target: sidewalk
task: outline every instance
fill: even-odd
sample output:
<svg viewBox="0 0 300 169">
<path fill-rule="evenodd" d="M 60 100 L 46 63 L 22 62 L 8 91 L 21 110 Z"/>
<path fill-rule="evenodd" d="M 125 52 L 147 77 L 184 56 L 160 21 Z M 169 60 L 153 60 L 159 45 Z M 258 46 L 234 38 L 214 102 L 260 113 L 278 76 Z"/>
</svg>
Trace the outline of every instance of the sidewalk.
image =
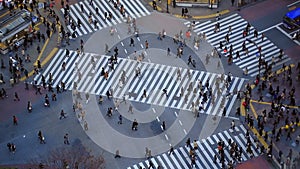
<svg viewBox="0 0 300 169">
<path fill-rule="evenodd" d="M 187 15 L 191 17 L 182 17 L 182 7 L 176 7 L 174 8 L 172 3 L 172 1 L 170 5 L 168 5 L 168 10 L 170 14 L 174 16 L 179 18 L 194 19 L 208 19 L 216 17 L 218 11 L 220 15 L 224 15 L 230 12 L 237 10 L 239 10 L 244 7 L 258 2 L 263 1 L 264 0 L 256 0 L 256 2 L 250 2 L 240 7 L 237 6 L 237 1 L 239 0 L 235 0 L 233 7 L 230 0 L 220 0 L 218 7 L 219 8 L 215 8 L 211 9 L 207 7 L 198 7 L 188 8 L 188 12 Z M 160 4 L 157 0 L 157 11 L 165 13 L 167 13 L 167 0 L 162 0 Z M 152 6 L 152 0 L 145 0 L 145 2 Z"/>
<path fill-rule="evenodd" d="M 275 166 L 271 164 L 271 163 L 267 158 L 267 157 L 263 155 L 258 157 L 237 165 L 236 168 L 237 169 L 249 169 L 258 168 L 269 169 L 273 169 Z"/>
<path fill-rule="evenodd" d="M 26 62 L 25 60 L 25 56 L 22 57 L 23 63 L 22 69 L 27 70 L 28 72 L 29 77 L 33 75 L 34 66 L 36 65 L 38 59 L 39 60 L 41 61 L 42 68 L 46 63 L 46 59 L 50 60 L 51 56 L 55 53 L 55 50 L 53 50 L 57 45 L 57 41 L 58 31 L 54 32 L 51 31 L 50 38 L 47 38 L 46 32 L 47 28 L 47 27 L 44 23 L 43 25 L 42 17 L 43 17 L 49 22 L 54 22 L 54 18 L 50 18 L 46 16 L 50 13 L 47 10 L 46 13 L 43 9 L 39 9 L 40 15 L 41 13 L 41 17 L 39 20 L 35 25 L 34 28 L 36 31 L 35 35 L 32 40 L 32 44 L 28 43 L 27 48 L 24 48 L 22 44 L 17 50 L 13 50 L 9 52 L 6 54 L 0 54 L 0 55 L 4 62 L 4 64 L 6 68 L 2 68 L 0 72 L 4 75 L 5 84 L 1 84 L 1 88 L 2 87 L 6 89 L 13 89 L 13 87 L 9 82 L 10 77 L 13 77 L 12 73 L 9 72 L 9 57 L 14 57 L 15 55 L 22 56 L 22 49 L 25 49 L 25 55 L 29 55 L 31 60 L 30 62 Z M 19 73 L 21 74 L 21 78 L 17 80 L 16 84 L 20 83 L 24 83 L 25 80 L 30 80 L 25 78 L 24 70 Z M 45 39 L 40 38 L 40 42 L 37 37 L 37 32 L 44 35 Z M 38 45 L 40 49 L 40 53 L 37 52 L 37 49 Z M 31 13 L 35 14 L 37 13 L 33 12 Z"/>
</svg>

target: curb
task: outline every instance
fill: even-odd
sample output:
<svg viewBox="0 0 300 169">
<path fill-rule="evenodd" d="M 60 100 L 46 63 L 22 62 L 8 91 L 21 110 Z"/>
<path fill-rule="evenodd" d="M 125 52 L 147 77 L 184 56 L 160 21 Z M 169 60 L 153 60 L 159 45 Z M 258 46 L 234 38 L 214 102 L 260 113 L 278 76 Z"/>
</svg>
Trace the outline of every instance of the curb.
<svg viewBox="0 0 300 169">
<path fill-rule="evenodd" d="M 223 10 L 218 13 L 215 13 L 206 15 L 196 16 L 191 16 L 190 18 L 194 19 L 206 19 L 215 18 L 218 14 L 223 15 L 224 15 L 230 12 L 230 10 L 226 9 L 227 10 Z M 188 18 L 190 17 L 184 17 L 178 14 L 174 14 L 172 15 L 178 18 L 185 19 L 190 19 Z"/>
<path fill-rule="evenodd" d="M 226 9 L 227 10 L 223 10 L 218 13 L 214 13 L 206 15 L 202 15 L 194 16 L 186 17 L 182 16 L 179 14 L 174 14 L 170 13 L 170 15 L 174 15 L 172 16 L 182 19 L 208 19 L 216 17 L 218 14 L 222 15 L 226 14 L 230 12 L 230 10 Z M 161 7 L 157 5 L 156 7 L 157 7 L 156 11 L 164 13 L 166 13 L 166 11 L 161 8 Z M 148 2 L 148 6 L 149 4 L 152 8 L 152 2 Z"/>
</svg>

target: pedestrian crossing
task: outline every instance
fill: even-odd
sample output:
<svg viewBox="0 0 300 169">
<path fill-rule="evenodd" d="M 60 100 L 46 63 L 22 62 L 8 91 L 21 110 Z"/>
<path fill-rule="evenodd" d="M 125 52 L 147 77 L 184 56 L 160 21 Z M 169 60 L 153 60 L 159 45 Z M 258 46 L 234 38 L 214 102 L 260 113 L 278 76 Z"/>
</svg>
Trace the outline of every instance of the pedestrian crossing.
<svg viewBox="0 0 300 169">
<path fill-rule="evenodd" d="M 119 0 L 120 4 L 118 4 L 116 9 L 113 3 L 108 0 L 84 0 L 77 3 L 73 4 L 69 6 L 69 11 L 68 11 L 70 19 L 71 19 L 77 23 L 79 18 L 81 22 L 81 26 L 79 28 L 77 25 L 75 31 L 77 36 L 81 36 L 108 27 L 127 21 L 127 17 L 129 16 L 133 19 L 138 18 L 149 15 L 151 14 L 141 2 L 140 0 Z M 125 15 L 121 14 L 120 9 L 122 4 L 125 11 Z M 71 27 L 71 22 L 67 27 L 72 34 L 74 32 Z M 105 14 L 109 14 L 110 12 L 112 17 L 111 19 L 105 18 Z M 65 9 L 61 8 L 62 13 L 65 13 Z M 97 22 L 95 27 L 94 23 L 95 19 Z M 90 13 L 93 14 L 89 18 Z M 83 9 L 84 12 L 82 12 L 82 7 Z"/>
<path fill-rule="evenodd" d="M 245 136 L 247 131 L 243 125 L 239 125 L 241 126 L 236 126 L 234 130 L 231 129 L 222 131 L 223 132 L 218 133 L 201 140 L 196 141 L 198 148 L 195 152 L 196 158 L 196 163 L 194 168 L 201 169 L 205 168 L 206 169 L 217 169 L 222 168 L 221 164 L 219 161 L 220 157 L 218 151 L 218 142 L 223 140 L 225 144 L 224 152 L 225 156 L 225 165 L 231 160 L 236 161 L 231 158 L 230 153 L 230 147 L 227 140 L 231 139 L 231 143 L 232 142 L 236 143 L 237 147 L 242 148 L 241 157 L 241 162 L 246 161 L 252 157 L 247 151 L 247 139 Z M 190 148 L 186 146 L 183 146 L 176 149 L 174 149 L 174 153 L 170 155 L 166 152 L 160 155 L 153 157 L 127 168 L 128 169 L 139 169 L 139 167 L 148 168 L 150 159 L 156 168 L 159 166 L 165 169 L 186 169 L 191 168 L 191 162 L 189 154 Z M 249 135 L 252 143 L 251 148 L 253 151 L 253 157 L 259 156 L 259 151 L 256 147 L 254 139 L 251 135 Z M 214 156 L 217 155 L 217 162 L 214 162 Z"/>
<path fill-rule="evenodd" d="M 233 61 L 237 66 L 243 70 L 248 69 L 248 74 L 253 77 L 265 71 L 264 69 L 259 72 L 259 65 L 258 48 L 261 47 L 261 54 L 269 66 L 273 61 L 273 68 L 281 66 L 284 63 L 288 62 L 290 59 L 287 55 L 283 55 L 282 59 L 278 59 L 280 49 L 266 37 L 262 40 L 261 38 L 261 34 L 258 35 L 258 37 L 254 37 L 254 33 L 255 28 L 251 25 L 249 33 L 246 37 L 243 37 L 243 31 L 246 27 L 248 22 L 236 13 L 221 19 L 217 21 L 208 21 L 201 23 L 196 21 L 193 26 L 193 31 L 199 35 L 205 34 L 207 41 L 213 46 L 221 53 L 226 57 L 229 52 L 224 51 L 225 46 L 229 50 L 231 44 L 233 48 Z M 246 52 L 242 52 L 242 45 L 245 40 L 248 50 L 248 57 Z M 220 23 L 220 30 L 215 33 L 215 27 L 216 23 Z M 229 36 L 229 41 L 227 44 L 224 37 L 228 34 Z M 235 55 L 238 50 L 240 53 L 240 59 L 235 57 Z M 191 26 L 191 22 L 185 22 L 186 26 Z M 224 46 L 221 50 L 220 46 L 220 40 Z M 271 59 L 274 55 L 275 61 Z M 228 29 L 231 25 L 231 31 Z"/>
<path fill-rule="evenodd" d="M 104 55 L 100 55 L 89 53 L 79 54 L 75 51 L 70 51 L 69 57 L 66 57 L 66 51 L 60 48 L 46 69 L 42 72 L 35 76 L 34 80 L 40 85 L 42 84 L 42 76 L 44 76 L 46 81 L 49 79 L 49 74 L 52 73 L 52 87 L 55 87 L 64 81 L 67 90 L 72 90 L 74 82 L 76 82 L 78 91 L 98 95 L 105 95 L 108 90 L 112 92 L 113 97 L 117 99 L 123 99 L 124 97 L 130 101 L 134 101 L 185 110 L 190 110 L 197 111 L 199 105 L 203 102 L 203 113 L 221 116 L 223 115 L 228 116 L 237 98 L 236 92 L 240 90 L 247 79 L 235 77 L 231 77 L 231 83 L 226 83 L 224 79 L 228 78 L 229 75 L 223 75 L 201 71 L 194 70 L 147 62 L 141 62 L 132 59 L 118 58 L 118 61 L 113 70 L 110 68 L 109 61 L 110 57 Z M 109 73 L 107 80 L 101 74 L 102 68 Z M 180 69 L 182 79 L 179 81 L 177 74 Z M 139 67 L 141 74 L 137 77 L 135 72 Z M 166 88 L 168 96 L 164 95 L 162 90 Z M 143 98 L 143 90 L 146 90 L 147 96 Z M 204 95 L 210 96 L 204 103 Z M 224 115 L 222 111 L 224 107 L 227 111 Z M 206 81 L 209 85 L 209 88 L 205 87 Z M 65 65 L 65 70 L 61 69 L 63 64 Z M 126 79 L 122 79 L 124 73 Z M 199 96 L 202 89 L 202 97 Z M 208 88 L 211 92 L 209 95 Z M 183 92 L 181 97 L 179 94 Z M 92 65 L 92 60 L 94 61 Z"/>
</svg>

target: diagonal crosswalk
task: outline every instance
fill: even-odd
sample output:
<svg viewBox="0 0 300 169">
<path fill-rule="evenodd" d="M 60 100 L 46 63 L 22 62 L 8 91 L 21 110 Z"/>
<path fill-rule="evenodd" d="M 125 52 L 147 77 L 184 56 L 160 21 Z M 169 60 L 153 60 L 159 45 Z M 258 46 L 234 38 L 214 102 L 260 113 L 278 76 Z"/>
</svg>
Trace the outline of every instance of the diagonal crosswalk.
<svg viewBox="0 0 300 169">
<path fill-rule="evenodd" d="M 218 21 L 207 21 L 202 23 L 198 22 L 194 23 L 193 31 L 198 34 L 205 34 L 207 41 L 217 49 L 221 53 L 227 57 L 229 52 L 226 52 L 223 50 L 226 46 L 229 51 L 231 44 L 233 51 L 233 61 L 237 66 L 243 70 L 248 69 L 248 74 L 253 77 L 265 71 L 265 69 L 259 70 L 259 65 L 258 48 L 261 47 L 261 53 L 262 57 L 269 65 L 273 63 L 273 67 L 280 67 L 284 63 L 288 62 L 290 59 L 287 55 L 283 55 L 281 60 L 279 57 L 280 49 L 266 37 L 262 40 L 261 38 L 261 34 L 258 35 L 258 37 L 254 37 L 254 33 L 255 28 L 251 25 L 249 33 L 246 37 L 243 37 L 243 31 L 246 27 L 248 22 L 236 13 L 223 18 Z M 242 49 L 242 45 L 244 41 L 248 50 L 248 56 Z M 215 33 L 215 27 L 216 23 L 220 23 L 220 30 Z M 228 34 L 229 38 L 229 42 L 227 44 L 224 37 Z M 238 50 L 240 53 L 240 58 L 236 58 L 236 54 Z M 220 46 L 220 40 L 224 46 L 221 50 Z M 189 22 L 184 23 L 189 26 L 192 24 Z M 231 32 L 228 30 L 231 25 Z M 271 58 L 274 57 L 274 59 Z"/>
<path fill-rule="evenodd" d="M 251 158 L 251 154 L 247 153 L 247 142 L 246 133 L 247 131 L 243 125 L 239 125 L 241 126 L 236 126 L 234 130 L 231 129 L 220 132 L 200 141 L 196 141 L 198 148 L 195 152 L 196 160 L 194 168 L 200 169 L 205 168 L 217 169 L 222 168 L 220 161 L 219 163 L 218 143 L 220 141 L 224 141 L 225 145 L 224 151 L 225 157 L 225 165 L 230 161 L 235 161 L 230 154 L 230 150 L 231 146 L 228 146 L 229 139 L 236 144 L 238 148 L 241 148 L 241 153 L 240 158 L 241 156 L 241 162 L 245 161 Z M 145 168 L 149 168 L 149 161 L 151 160 L 156 169 L 159 166 L 165 169 L 186 169 L 191 168 L 191 160 L 189 154 L 190 148 L 186 146 L 183 146 L 173 150 L 175 152 L 169 156 L 168 152 L 162 154 L 151 158 L 146 160 L 127 168 L 128 169 L 139 169 L 139 167 Z M 253 137 L 249 135 L 250 139 L 253 144 L 251 144 L 251 148 L 253 152 L 253 157 L 257 157 L 259 155 L 259 151 L 256 147 Z M 214 157 L 216 154 L 218 159 L 216 163 L 214 161 Z M 191 146 L 194 147 L 193 143 Z"/>
<path fill-rule="evenodd" d="M 92 0 L 92 5 L 90 0 L 84 0 L 77 3 L 73 4 L 69 6 L 69 11 L 68 11 L 70 19 L 74 21 L 76 24 L 79 19 L 81 21 L 81 25 L 79 28 L 77 25 L 75 31 L 77 36 L 81 36 L 92 32 L 124 22 L 129 15 L 131 18 L 139 18 L 145 16 L 150 15 L 150 13 L 142 3 L 138 0 L 120 0 L 120 2 L 117 6 L 117 8 L 115 8 L 114 4 L 108 0 Z M 122 15 L 120 11 L 121 5 L 125 8 L 125 15 Z M 105 18 L 105 14 L 109 14 L 110 12 L 112 17 L 111 19 Z M 71 22 L 67 27 L 70 32 L 74 32 L 72 28 L 71 29 Z M 65 9 L 61 8 L 62 13 L 65 13 Z M 94 24 L 94 21 L 98 21 L 96 22 L 97 28 Z M 82 8 L 83 10 L 85 12 L 82 12 Z M 91 17 L 89 16 L 91 12 Z"/>
<path fill-rule="evenodd" d="M 232 108 L 237 97 L 236 93 L 242 88 L 246 79 L 235 77 L 231 77 L 231 83 L 226 83 L 224 79 L 228 78 L 228 75 L 224 75 L 188 69 L 153 63 L 143 62 L 139 62 L 135 60 L 120 58 L 112 71 L 109 65 L 109 57 L 90 53 L 79 54 L 75 51 L 70 51 L 69 57 L 65 57 L 66 53 L 65 49 L 60 49 L 54 57 L 46 69 L 41 73 L 35 76 L 34 80 L 40 85 L 42 84 L 42 76 L 44 76 L 46 81 L 49 79 L 49 74 L 52 73 L 52 87 L 55 87 L 63 81 L 66 85 L 66 89 L 72 90 L 75 81 L 77 84 L 77 90 L 81 92 L 85 92 L 98 95 L 105 95 L 108 90 L 112 92 L 114 98 L 122 99 L 124 97 L 131 101 L 134 101 L 185 110 L 195 110 L 194 105 L 198 105 L 202 102 L 204 110 L 203 113 L 222 116 L 222 109 L 226 108 L 227 112 L 224 116 L 228 116 Z M 109 73 L 107 80 L 101 74 L 102 68 Z M 138 78 L 135 73 L 138 68 L 142 71 Z M 182 79 L 179 80 L 177 74 L 180 69 Z M 142 97 L 144 88 L 147 92 L 147 97 Z M 167 89 L 168 96 L 164 95 L 162 89 Z M 207 97 L 207 101 L 204 100 L 204 95 L 212 97 Z M 61 70 L 64 62 L 65 70 Z M 207 82 L 209 87 L 204 87 Z M 126 79 L 122 79 L 124 73 Z M 91 64 L 93 59 L 95 64 Z M 182 96 L 179 94 L 183 91 Z"/>
</svg>

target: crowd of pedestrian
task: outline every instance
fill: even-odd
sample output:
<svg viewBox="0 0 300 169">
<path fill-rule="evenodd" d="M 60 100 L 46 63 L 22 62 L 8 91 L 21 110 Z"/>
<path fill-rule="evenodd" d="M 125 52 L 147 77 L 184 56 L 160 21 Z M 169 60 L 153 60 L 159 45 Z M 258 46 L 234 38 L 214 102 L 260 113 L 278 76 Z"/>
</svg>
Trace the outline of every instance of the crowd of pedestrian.
<svg viewBox="0 0 300 169">
<path fill-rule="evenodd" d="M 1 74 L 0 79 L 0 83 L 4 83 L 9 80 L 11 86 L 19 82 L 20 78 L 25 75 L 26 80 L 29 76 L 29 72 L 28 70 L 32 65 L 32 52 L 35 55 L 39 55 L 41 52 L 41 46 L 47 39 L 51 38 L 52 34 L 58 32 L 59 36 L 57 37 L 63 36 L 60 34 L 65 34 L 64 27 L 60 24 L 59 19 L 51 5 L 50 6 L 45 2 L 43 5 L 43 9 L 39 9 L 39 1 L 34 0 L 24 1 L 19 0 L 17 1 L 12 1 L 9 3 L 4 3 L 4 8 L 8 8 L 11 13 L 15 13 L 19 11 L 24 9 L 30 11 L 32 16 L 36 16 L 38 18 L 38 22 L 42 22 L 42 29 L 35 29 L 36 22 L 32 22 L 32 24 L 28 31 L 25 34 L 22 41 L 17 44 L 9 45 L 9 54 L 8 67 L 3 59 L 1 59 L 1 69 L 8 69 L 10 73 L 8 80 Z M 41 61 L 34 62 L 34 69 L 37 74 L 41 69 Z M 35 51 L 31 49 L 36 49 L 36 54 Z M 28 82 L 25 83 L 28 85 Z"/>
<path fill-rule="evenodd" d="M 257 117 L 253 117 L 248 112 L 246 116 L 246 121 L 251 128 L 257 127 L 258 131 L 258 136 L 264 139 L 269 144 L 268 153 L 269 157 L 275 156 L 282 165 L 284 163 L 289 166 L 296 165 L 300 158 L 300 154 L 296 156 L 287 155 L 284 159 L 282 156 L 283 152 L 280 150 L 279 155 L 272 151 L 272 146 L 277 144 L 280 142 L 286 142 L 294 147 L 298 147 L 300 136 L 293 134 L 298 132 L 300 124 L 299 117 L 299 101 L 296 97 L 299 89 L 300 75 L 300 62 L 296 65 L 287 65 L 283 64 L 281 69 L 275 72 L 267 71 L 261 77 L 258 75 L 252 84 L 247 84 L 246 89 L 243 93 L 244 99 L 243 106 L 246 111 L 250 108 L 251 101 L 256 99 L 258 103 L 266 102 L 270 105 L 265 107 L 262 111 L 258 113 Z"/>
<path fill-rule="evenodd" d="M 88 18 L 88 23 L 92 25 L 93 25 L 94 29 L 99 29 L 100 25 L 98 22 L 99 21 L 95 18 L 101 18 L 104 23 L 109 22 L 114 19 L 116 19 L 114 15 L 113 15 L 111 11 L 106 11 L 102 13 L 96 4 L 98 3 L 93 1 L 95 0 L 89 0 L 89 4 L 88 4 L 90 7 L 87 7 L 84 3 L 80 3 L 80 7 L 81 13 L 86 14 Z M 63 9 L 64 20 L 65 24 L 70 26 L 72 30 L 70 34 L 71 38 L 76 38 L 78 34 L 77 29 L 81 27 L 83 22 L 80 18 L 77 17 L 75 21 L 75 19 L 71 17 L 70 11 L 70 7 L 67 0 L 65 4 L 64 1 L 65 0 L 61 0 L 61 6 L 64 10 Z M 130 15 L 127 12 L 125 7 L 120 0 L 110 0 L 105 2 L 109 5 L 111 3 L 115 10 L 119 12 L 121 16 L 122 16 L 127 19 L 127 23 L 131 23 L 132 22 L 134 28 L 134 32 L 137 32 L 136 26 L 134 26 L 135 24 L 135 19 L 132 19 Z M 112 36 L 116 30 L 112 27 L 111 26 L 110 33 Z M 131 29 L 132 28 L 128 27 L 128 33 L 131 33 Z M 88 10 L 86 9 L 90 9 L 91 6 L 92 10 Z"/>
<path fill-rule="evenodd" d="M 224 40 L 220 40 L 219 43 L 219 49 L 223 51 L 222 53 L 227 57 L 227 61 L 230 66 L 232 64 L 234 60 L 242 60 L 242 58 L 247 58 L 251 52 L 255 54 L 257 59 L 258 59 L 258 66 L 259 74 L 262 72 L 268 73 L 272 71 L 272 67 L 277 63 L 281 61 L 282 61 L 283 57 L 284 54 L 282 49 L 277 53 L 279 54 L 273 55 L 271 60 L 268 59 L 264 56 L 262 47 L 251 39 L 253 38 L 248 36 L 254 35 L 252 36 L 257 39 L 256 41 L 261 40 L 262 43 L 265 39 L 265 36 L 263 32 L 259 34 L 257 30 L 255 29 L 251 29 L 251 26 L 249 22 L 248 22 L 246 26 L 241 33 L 244 39 L 241 46 L 242 50 L 238 50 L 239 46 L 234 46 L 231 42 L 232 26 L 230 25 L 229 24 L 228 29 L 226 35 L 224 36 Z M 218 21 L 215 25 L 214 32 L 216 33 L 221 31 L 220 28 L 221 27 L 219 22 Z M 244 75 L 248 75 L 248 69 L 246 66 L 244 69 Z M 254 51 L 249 51 L 249 48 Z M 239 45 L 241 44 L 236 44 Z"/>
<path fill-rule="evenodd" d="M 41 29 L 37 30 L 33 28 L 32 32 L 27 33 L 21 46 L 11 46 L 9 54 L 9 62 L 8 67 L 12 77 L 8 80 L 12 86 L 19 81 L 19 80 L 23 74 L 28 79 L 28 71 L 26 67 L 31 63 L 31 57 L 29 53 L 36 45 L 37 55 L 41 53 L 41 44 L 45 42 L 47 38 L 50 39 L 52 34 L 58 32 L 60 38 L 64 38 L 66 33 L 62 25 L 60 24 L 59 19 L 52 7 L 52 5 L 48 6 L 48 5 L 45 1 L 44 6 L 44 11 L 42 12 L 38 7 L 38 1 L 31 0 L 29 1 L 12 1 L 11 6 L 8 7 L 11 13 L 20 10 L 24 9 L 28 9 L 33 14 L 37 16 L 39 21 L 44 25 L 45 29 Z M 50 72 L 48 80 L 42 74 L 42 86 L 39 86 L 36 81 L 32 83 L 32 85 L 36 92 L 35 93 L 40 95 L 45 94 L 44 100 L 44 107 L 50 107 L 50 102 L 48 94 L 50 93 L 53 102 L 57 100 L 56 95 L 64 91 L 66 91 L 64 82 L 61 82 L 60 85 L 55 86 L 56 90 L 56 93 L 54 92 L 52 84 L 53 84 L 53 78 Z M 39 74 L 42 69 L 41 63 L 38 59 L 34 66 L 35 74 Z M 38 131 L 38 137 L 41 144 L 45 144 L 45 138 L 41 131 Z M 29 113 L 33 112 L 34 107 L 29 100 L 27 104 L 27 109 Z M 17 147 L 12 143 L 8 143 L 8 147 L 10 151 L 15 152 Z M 2 87 L 0 94 L 1 98 L 7 98 L 6 90 Z M 13 98 L 14 101 L 20 101 L 20 97 L 16 91 Z M 4 84 L 6 83 L 6 79 L 1 72 L 0 79 L 1 83 Z M 14 114 L 13 119 L 13 124 L 18 126 L 18 119 Z M 1 69 L 7 69 L 3 59 L 1 59 Z M 62 111 L 60 114 L 60 118 L 66 118 L 65 114 L 62 109 Z M 26 90 L 29 90 L 28 85 L 29 84 L 26 80 Z M 69 44 L 67 39 L 66 41 L 68 45 Z M 29 4 L 30 9 L 27 8 Z"/>
</svg>

